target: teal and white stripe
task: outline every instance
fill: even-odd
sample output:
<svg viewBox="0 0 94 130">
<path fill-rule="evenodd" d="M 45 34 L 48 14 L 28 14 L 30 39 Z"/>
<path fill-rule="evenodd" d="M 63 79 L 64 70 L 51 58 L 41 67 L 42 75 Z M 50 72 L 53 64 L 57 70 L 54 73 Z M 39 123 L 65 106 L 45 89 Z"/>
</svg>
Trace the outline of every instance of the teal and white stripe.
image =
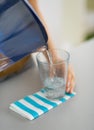
<svg viewBox="0 0 94 130">
<path fill-rule="evenodd" d="M 76 93 L 74 92 L 71 94 L 64 94 L 66 95 L 62 98 L 58 100 L 53 100 L 47 99 L 44 95 L 43 91 L 38 91 L 40 92 L 35 93 L 32 95 L 27 96 L 22 99 L 19 100 L 11 104 L 10 105 L 10 109 L 14 111 L 24 117 L 30 120 L 32 120 L 39 117 L 41 115 L 47 112 L 53 108 L 56 107 L 62 103 L 66 102 L 67 100 L 75 96 Z"/>
</svg>

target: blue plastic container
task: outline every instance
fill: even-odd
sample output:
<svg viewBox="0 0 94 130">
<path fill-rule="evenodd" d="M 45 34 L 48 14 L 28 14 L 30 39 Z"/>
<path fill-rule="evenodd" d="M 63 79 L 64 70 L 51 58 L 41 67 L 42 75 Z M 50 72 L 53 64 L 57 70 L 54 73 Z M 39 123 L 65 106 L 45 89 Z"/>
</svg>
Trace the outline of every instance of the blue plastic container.
<svg viewBox="0 0 94 130">
<path fill-rule="evenodd" d="M 0 71 L 0 76 L 1 80 L 2 78 L 4 79 L 14 73 L 17 72 L 23 68 L 26 64 L 30 58 L 30 54 L 36 51 L 37 49 L 42 47 L 45 46 L 47 47 L 47 41 L 48 39 L 47 34 L 44 27 L 36 13 L 28 1 L 29 0 L 2 0 L 0 3 L 0 60 L 0 66 L 2 66 L 3 62 L 6 64 Z M 4 58 L 4 62 L 3 60 Z"/>
</svg>

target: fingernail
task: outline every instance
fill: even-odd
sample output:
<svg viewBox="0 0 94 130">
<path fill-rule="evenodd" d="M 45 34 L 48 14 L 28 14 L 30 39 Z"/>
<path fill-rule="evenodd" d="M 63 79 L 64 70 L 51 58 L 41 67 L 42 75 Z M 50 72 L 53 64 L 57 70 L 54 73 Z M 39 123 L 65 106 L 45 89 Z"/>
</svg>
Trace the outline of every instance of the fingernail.
<svg viewBox="0 0 94 130">
<path fill-rule="evenodd" d="M 73 89 L 71 89 L 70 93 L 73 93 Z"/>
</svg>

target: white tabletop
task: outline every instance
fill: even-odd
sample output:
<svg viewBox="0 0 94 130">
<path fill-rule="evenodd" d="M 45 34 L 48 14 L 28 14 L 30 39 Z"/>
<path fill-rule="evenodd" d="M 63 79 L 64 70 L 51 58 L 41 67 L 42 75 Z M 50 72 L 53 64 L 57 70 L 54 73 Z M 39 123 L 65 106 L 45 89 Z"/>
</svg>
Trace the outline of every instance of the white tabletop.
<svg viewBox="0 0 94 130">
<path fill-rule="evenodd" d="M 14 130 L 64 130 L 94 130 L 94 100 L 93 102 L 94 96 L 94 46 L 94 40 L 92 40 L 87 43 L 82 45 L 76 49 L 73 50 L 71 55 L 72 59 L 72 64 L 73 64 L 76 76 L 76 88 L 75 88 L 77 95 L 73 98 L 71 99 L 67 102 L 52 110 L 38 118 L 32 121 L 30 121 L 22 117 L 9 109 L 9 105 L 16 100 L 20 99 L 25 96 L 33 93 L 39 90 L 42 86 L 36 66 L 32 64 L 32 67 L 26 71 L 5 81 L 0 83 L 0 130 L 7 130 L 5 129 Z"/>
</svg>

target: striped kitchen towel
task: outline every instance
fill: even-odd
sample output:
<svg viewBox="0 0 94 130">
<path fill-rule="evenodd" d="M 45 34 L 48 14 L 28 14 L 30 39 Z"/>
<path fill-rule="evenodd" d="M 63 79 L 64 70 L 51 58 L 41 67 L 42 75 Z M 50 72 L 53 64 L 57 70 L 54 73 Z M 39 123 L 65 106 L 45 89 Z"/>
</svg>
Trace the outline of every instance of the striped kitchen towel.
<svg viewBox="0 0 94 130">
<path fill-rule="evenodd" d="M 76 93 L 74 92 L 70 94 L 66 93 L 64 97 L 60 99 L 56 100 L 52 100 L 48 99 L 44 96 L 44 93 L 41 89 L 40 91 L 31 95 L 25 96 L 24 98 L 14 102 L 15 103 L 10 104 L 10 107 L 9 108 L 22 116 L 30 120 L 32 120 L 39 117 L 41 115 L 47 112 L 53 108 L 54 108 L 61 104 L 62 103 L 66 102 L 67 100 L 75 96 Z"/>
</svg>

